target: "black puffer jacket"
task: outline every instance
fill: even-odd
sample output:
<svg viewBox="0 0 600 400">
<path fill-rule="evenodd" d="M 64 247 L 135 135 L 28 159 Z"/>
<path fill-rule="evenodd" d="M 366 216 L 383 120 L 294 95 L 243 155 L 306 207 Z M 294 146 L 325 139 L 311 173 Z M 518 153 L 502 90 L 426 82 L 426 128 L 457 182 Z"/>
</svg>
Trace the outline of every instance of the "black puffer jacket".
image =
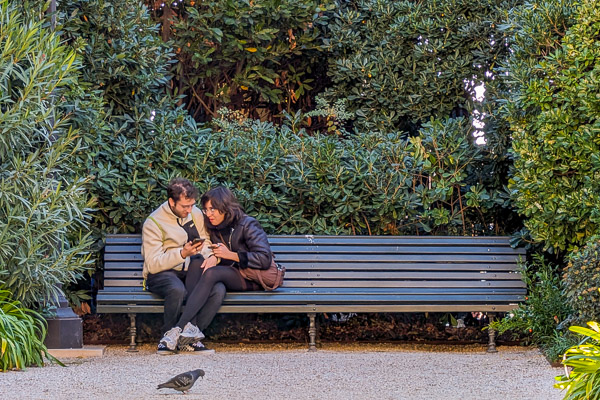
<svg viewBox="0 0 600 400">
<path fill-rule="evenodd" d="M 245 215 L 233 226 L 217 227 L 217 230 L 209 229 L 211 239 L 212 243 L 223 243 L 232 251 L 237 253 L 240 259 L 239 268 L 269 269 L 272 259 L 272 254 L 266 233 L 255 218 Z"/>
</svg>

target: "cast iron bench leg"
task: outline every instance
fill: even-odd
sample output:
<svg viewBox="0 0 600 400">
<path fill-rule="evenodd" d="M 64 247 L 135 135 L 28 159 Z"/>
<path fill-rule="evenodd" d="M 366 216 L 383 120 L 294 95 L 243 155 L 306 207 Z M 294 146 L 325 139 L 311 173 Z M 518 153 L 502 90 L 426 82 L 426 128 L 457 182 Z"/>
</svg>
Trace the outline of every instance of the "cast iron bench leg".
<svg viewBox="0 0 600 400">
<path fill-rule="evenodd" d="M 138 352 L 137 348 L 136 339 L 137 332 L 136 325 L 136 314 L 132 313 L 129 313 L 128 315 L 130 319 L 130 344 L 129 348 L 126 352 Z"/>
<path fill-rule="evenodd" d="M 494 329 L 491 328 L 491 323 L 492 323 L 494 319 L 495 313 L 488 313 L 489 322 L 490 326 L 488 328 L 489 340 L 487 352 L 490 353 L 495 353 L 497 352 L 495 340 L 496 333 Z"/>
<path fill-rule="evenodd" d="M 309 331 L 309 352 L 313 352 L 317 350 L 316 347 L 316 332 L 317 332 L 316 328 L 315 319 L 316 313 L 308 313 L 308 316 L 310 320 Z"/>
</svg>

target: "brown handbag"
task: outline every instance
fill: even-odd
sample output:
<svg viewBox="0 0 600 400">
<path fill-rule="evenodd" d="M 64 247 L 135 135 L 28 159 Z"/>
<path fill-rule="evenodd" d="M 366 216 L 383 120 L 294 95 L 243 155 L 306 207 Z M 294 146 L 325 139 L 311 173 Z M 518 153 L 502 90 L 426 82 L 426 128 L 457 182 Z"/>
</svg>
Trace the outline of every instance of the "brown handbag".
<svg viewBox="0 0 600 400">
<path fill-rule="evenodd" d="M 266 291 L 273 291 L 282 285 L 285 273 L 285 267 L 278 263 L 276 263 L 273 255 L 270 267 L 265 270 L 250 268 L 240 268 L 239 270 L 241 274 L 245 279 L 253 281 L 260 284 Z"/>
</svg>

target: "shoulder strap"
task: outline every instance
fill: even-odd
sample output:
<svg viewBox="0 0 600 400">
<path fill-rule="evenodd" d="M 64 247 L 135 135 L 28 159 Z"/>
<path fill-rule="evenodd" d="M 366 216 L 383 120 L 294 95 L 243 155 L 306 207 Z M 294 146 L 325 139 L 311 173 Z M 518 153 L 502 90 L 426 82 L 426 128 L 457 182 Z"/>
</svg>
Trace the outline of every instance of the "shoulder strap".
<svg viewBox="0 0 600 400">
<path fill-rule="evenodd" d="M 194 227 L 194 228 L 200 238 L 200 232 L 198 228 L 198 226 L 195 219 L 192 211 L 190 214 Z"/>
<path fill-rule="evenodd" d="M 162 242 L 164 243 L 166 235 L 166 233 L 163 228 L 156 220 L 156 219 L 151 216 L 147 217 L 154 222 L 157 226 L 161 232 L 162 236 Z"/>
</svg>

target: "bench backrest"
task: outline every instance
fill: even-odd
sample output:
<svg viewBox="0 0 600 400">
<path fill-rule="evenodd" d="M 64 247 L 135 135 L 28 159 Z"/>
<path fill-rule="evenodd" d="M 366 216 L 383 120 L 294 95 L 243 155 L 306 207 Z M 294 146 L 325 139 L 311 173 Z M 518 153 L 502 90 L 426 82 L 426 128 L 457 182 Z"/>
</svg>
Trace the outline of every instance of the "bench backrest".
<svg viewBox="0 0 600 400">
<path fill-rule="evenodd" d="M 525 250 L 510 248 L 508 237 L 362 236 L 291 236 L 278 235 L 268 237 L 277 261 L 287 268 L 284 286 L 290 288 L 339 288 L 348 287 L 381 288 L 491 288 L 498 290 L 508 289 L 524 293 L 525 286 L 518 271 L 518 262 L 525 254 Z M 142 276 L 141 235 L 108 235 L 106 240 L 105 255 L 104 287 L 142 287 Z"/>
</svg>

